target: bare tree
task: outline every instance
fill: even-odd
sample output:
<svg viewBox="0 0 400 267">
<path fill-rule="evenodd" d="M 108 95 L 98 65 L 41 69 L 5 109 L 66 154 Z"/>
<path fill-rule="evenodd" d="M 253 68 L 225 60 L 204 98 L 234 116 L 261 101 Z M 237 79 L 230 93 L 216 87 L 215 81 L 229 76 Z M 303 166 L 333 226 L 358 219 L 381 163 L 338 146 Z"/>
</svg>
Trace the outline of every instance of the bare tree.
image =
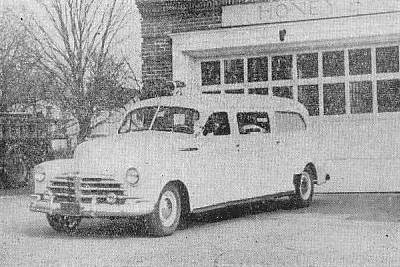
<svg viewBox="0 0 400 267">
<path fill-rule="evenodd" d="M 43 54 L 42 65 L 45 70 L 59 86 L 53 87 L 52 98 L 65 112 L 69 112 L 78 120 L 80 129 L 77 141 L 82 141 L 90 131 L 92 117 L 101 109 L 113 108 L 117 105 L 123 105 L 131 96 L 130 92 L 119 83 L 119 76 L 112 72 L 120 70 L 120 66 L 112 54 L 113 48 L 125 40 L 118 37 L 126 26 L 129 18 L 132 14 L 132 0 L 109 0 L 105 1 L 87 0 L 36 0 L 46 13 L 48 19 L 42 21 L 36 20 L 28 29 L 39 45 Z"/>
<path fill-rule="evenodd" d="M 46 87 L 47 82 L 43 82 L 46 78 L 38 67 L 38 61 L 40 61 L 40 55 L 37 50 L 32 39 L 25 31 L 20 19 L 14 15 L 11 11 L 6 10 L 0 13 L 0 105 L 0 111 L 8 111 L 13 105 L 28 106 L 33 104 L 40 91 Z"/>
</svg>

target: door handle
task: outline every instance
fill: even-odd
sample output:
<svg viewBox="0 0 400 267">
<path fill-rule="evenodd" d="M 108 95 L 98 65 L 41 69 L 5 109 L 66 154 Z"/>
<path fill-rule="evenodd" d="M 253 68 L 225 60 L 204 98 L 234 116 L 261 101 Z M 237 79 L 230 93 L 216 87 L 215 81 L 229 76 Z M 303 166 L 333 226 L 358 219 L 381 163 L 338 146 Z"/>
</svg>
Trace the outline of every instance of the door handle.
<svg viewBox="0 0 400 267">
<path fill-rule="evenodd" d="M 238 152 L 240 152 L 240 144 L 236 144 L 235 146 L 235 150 Z"/>
</svg>

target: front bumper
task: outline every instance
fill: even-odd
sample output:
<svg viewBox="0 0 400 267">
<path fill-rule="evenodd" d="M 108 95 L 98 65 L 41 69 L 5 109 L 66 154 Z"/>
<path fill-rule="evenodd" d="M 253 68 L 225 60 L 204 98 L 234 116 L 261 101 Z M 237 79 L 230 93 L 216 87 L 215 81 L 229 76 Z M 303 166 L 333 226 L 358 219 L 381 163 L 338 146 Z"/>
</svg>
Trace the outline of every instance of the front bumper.
<svg viewBox="0 0 400 267">
<path fill-rule="evenodd" d="M 72 216 L 89 217 L 127 217 L 144 215 L 152 213 L 154 209 L 154 203 L 141 199 L 127 199 L 125 204 L 113 204 L 101 203 L 103 204 L 92 202 L 92 203 L 58 202 L 54 202 L 52 198 L 48 200 L 42 199 L 40 195 L 32 195 L 32 200 L 29 207 L 30 211 L 39 212 L 50 214 L 56 214 Z"/>
</svg>

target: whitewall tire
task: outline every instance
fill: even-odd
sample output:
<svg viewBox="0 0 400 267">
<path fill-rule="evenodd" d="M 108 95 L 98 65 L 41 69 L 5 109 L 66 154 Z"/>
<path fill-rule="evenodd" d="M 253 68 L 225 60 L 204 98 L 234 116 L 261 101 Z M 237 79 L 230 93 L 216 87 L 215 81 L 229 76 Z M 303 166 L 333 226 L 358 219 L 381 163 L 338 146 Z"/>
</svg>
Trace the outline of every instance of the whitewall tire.
<svg viewBox="0 0 400 267">
<path fill-rule="evenodd" d="M 298 177 L 298 181 L 295 184 L 295 195 L 292 199 L 292 200 L 296 206 L 301 207 L 308 207 L 311 203 L 314 192 L 314 181 L 313 177 L 312 172 L 308 170 L 304 170 Z"/>
<path fill-rule="evenodd" d="M 182 210 L 181 199 L 178 188 L 174 184 L 170 183 L 165 186 L 160 194 L 160 196 L 155 208 L 154 212 L 150 215 L 147 221 L 150 234 L 154 236 L 165 236 L 173 234 L 177 228 L 181 219 Z"/>
</svg>

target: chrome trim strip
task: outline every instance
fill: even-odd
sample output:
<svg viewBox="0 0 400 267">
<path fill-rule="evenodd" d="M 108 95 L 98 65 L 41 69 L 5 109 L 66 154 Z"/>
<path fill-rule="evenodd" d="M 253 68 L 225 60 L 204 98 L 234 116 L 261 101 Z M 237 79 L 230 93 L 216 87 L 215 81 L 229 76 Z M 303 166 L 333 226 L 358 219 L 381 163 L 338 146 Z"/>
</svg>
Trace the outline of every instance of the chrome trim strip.
<svg viewBox="0 0 400 267">
<path fill-rule="evenodd" d="M 76 195 L 75 194 L 61 193 L 53 193 L 52 192 L 53 196 L 57 196 L 70 197 L 76 197 Z"/>
<path fill-rule="evenodd" d="M 121 185 L 125 184 L 122 182 L 112 181 L 102 180 L 100 181 L 82 181 L 81 184 L 101 184 L 108 185 L 106 184 L 113 185 Z"/>
<path fill-rule="evenodd" d="M 80 190 L 83 191 L 127 191 L 127 189 L 123 188 L 107 188 L 91 187 L 81 187 Z"/>
</svg>

